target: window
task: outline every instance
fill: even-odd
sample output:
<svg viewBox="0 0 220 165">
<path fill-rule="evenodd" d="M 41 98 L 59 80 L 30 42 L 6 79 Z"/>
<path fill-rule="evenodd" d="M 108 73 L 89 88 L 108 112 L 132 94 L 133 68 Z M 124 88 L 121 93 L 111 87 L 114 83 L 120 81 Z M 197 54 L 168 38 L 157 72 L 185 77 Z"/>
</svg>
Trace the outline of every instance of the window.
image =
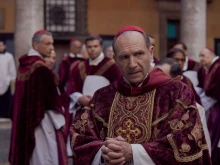
<svg viewBox="0 0 220 165">
<path fill-rule="evenodd" d="M 87 18 L 86 20 L 87 12 L 87 0 L 46 0 L 44 1 L 45 7 L 44 6 L 45 12 L 45 16 L 44 14 L 45 22 L 45 29 L 53 33 L 54 38 L 57 39 L 62 39 L 67 40 L 65 39 L 70 39 L 75 36 L 82 36 L 87 34 Z"/>
<path fill-rule="evenodd" d="M 215 54 L 219 56 L 220 56 L 220 38 L 216 38 L 218 39 L 215 39 Z"/>
<path fill-rule="evenodd" d="M 74 32 L 75 30 L 75 10 L 75 0 L 46 0 L 46 29 L 52 32 Z"/>
<path fill-rule="evenodd" d="M 167 50 L 171 49 L 178 41 L 179 43 L 180 35 L 180 20 L 167 20 Z"/>
</svg>

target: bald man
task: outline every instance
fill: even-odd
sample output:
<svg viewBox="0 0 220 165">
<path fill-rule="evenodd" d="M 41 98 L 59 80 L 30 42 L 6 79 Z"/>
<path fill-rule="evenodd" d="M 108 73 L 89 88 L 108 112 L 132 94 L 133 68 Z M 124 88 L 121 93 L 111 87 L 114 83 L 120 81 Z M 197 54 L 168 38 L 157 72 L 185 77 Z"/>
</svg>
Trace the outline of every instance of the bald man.
<svg viewBox="0 0 220 165">
<path fill-rule="evenodd" d="M 209 111 L 208 126 L 211 138 L 212 146 L 212 160 L 213 164 L 220 164 L 220 122 L 219 124 L 220 118 L 220 60 L 218 56 L 216 56 L 212 50 L 208 48 L 205 48 L 201 50 L 200 54 L 200 58 L 201 64 L 205 67 L 207 74 L 205 79 L 204 90 L 204 95 L 208 97 L 202 97 L 202 102 L 204 102 L 203 104 L 207 105 L 209 106 L 205 109 Z"/>
<path fill-rule="evenodd" d="M 70 70 L 72 64 L 75 62 L 83 61 L 84 59 L 84 57 L 80 54 L 82 46 L 82 43 L 78 40 L 74 39 L 70 41 L 70 53 L 64 55 L 64 59 L 61 61 L 59 69 L 60 85 L 59 84 L 62 93 L 66 87 L 66 83 L 67 83 Z"/>
<path fill-rule="evenodd" d="M 179 81 L 172 79 L 157 68 L 152 68 L 151 63 L 153 55 L 153 48 L 145 32 L 140 27 L 132 26 L 126 26 L 118 31 L 113 42 L 113 46 L 115 62 L 123 76 L 114 83 L 97 91 L 88 105 L 78 115 L 71 127 L 71 133 L 72 135 L 71 144 L 74 154 L 74 163 L 79 165 L 83 161 L 85 165 L 99 165 L 103 163 L 110 165 L 116 164 L 121 165 L 125 164 L 144 165 L 167 164 L 187 164 L 194 165 L 211 164 L 207 146 L 201 122 L 192 91 L 185 85 Z"/>
</svg>

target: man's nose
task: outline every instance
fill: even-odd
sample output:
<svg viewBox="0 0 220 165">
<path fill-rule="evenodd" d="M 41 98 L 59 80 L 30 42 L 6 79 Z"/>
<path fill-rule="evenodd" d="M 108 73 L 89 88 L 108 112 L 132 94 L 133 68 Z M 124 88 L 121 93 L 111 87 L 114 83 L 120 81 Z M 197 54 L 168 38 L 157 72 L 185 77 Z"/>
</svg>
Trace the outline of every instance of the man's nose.
<svg viewBox="0 0 220 165">
<path fill-rule="evenodd" d="M 129 62 L 129 68 L 135 68 L 137 66 L 137 62 L 135 57 L 131 56 L 130 55 Z"/>
<path fill-rule="evenodd" d="M 54 50 L 54 45 L 52 43 L 50 49 L 53 50 Z"/>
</svg>

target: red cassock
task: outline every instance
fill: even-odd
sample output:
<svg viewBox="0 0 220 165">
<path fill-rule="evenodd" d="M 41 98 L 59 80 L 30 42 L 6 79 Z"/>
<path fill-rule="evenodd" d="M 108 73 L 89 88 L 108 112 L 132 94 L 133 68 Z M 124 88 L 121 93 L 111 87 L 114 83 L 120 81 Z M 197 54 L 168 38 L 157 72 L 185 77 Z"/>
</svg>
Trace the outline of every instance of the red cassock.
<svg viewBox="0 0 220 165">
<path fill-rule="evenodd" d="M 68 82 L 67 87 L 67 94 L 69 94 L 69 95 L 75 92 L 79 92 L 82 93 L 83 85 L 85 79 L 87 75 L 97 75 L 105 77 L 107 79 L 112 83 L 117 80 L 120 76 L 121 75 L 120 72 L 113 59 L 110 59 L 105 57 L 97 66 L 89 65 L 89 60 L 86 60 L 82 62 L 72 64 Z"/>
<path fill-rule="evenodd" d="M 198 87 L 203 88 L 204 86 L 205 75 L 205 71 L 203 67 L 200 63 L 193 60 L 194 59 L 189 58 L 188 61 L 188 69 L 187 67 L 186 71 L 190 70 L 197 71 L 198 73 L 197 77 L 198 79 Z"/>
<path fill-rule="evenodd" d="M 15 91 L 12 109 L 12 126 L 11 139 L 9 160 L 12 165 L 28 165 L 30 161 L 35 145 L 35 129 L 40 123 L 44 116 L 45 110 L 55 110 L 61 113 L 64 113 L 61 109 L 61 101 L 58 95 L 56 86 L 58 81 L 57 81 L 54 74 L 47 68 L 44 62 L 41 57 L 37 56 L 32 56 L 24 55 L 19 59 L 20 65 L 18 69 L 17 77 L 16 82 L 16 91 Z M 59 159 L 59 165 L 67 164 L 66 150 L 64 137 L 62 131 L 59 129 L 56 133 L 56 138 L 58 147 Z"/>
<path fill-rule="evenodd" d="M 208 127 L 211 138 L 212 150 L 212 158 L 213 164 L 220 164 L 220 150 L 217 146 L 219 142 L 220 138 L 220 58 L 213 63 L 208 72 L 205 79 L 206 80 L 205 83 L 204 88 L 206 95 L 218 101 L 209 109 L 210 113 L 208 121 Z"/>
<path fill-rule="evenodd" d="M 200 104 L 201 105 L 202 105 L 201 100 L 199 96 L 195 90 L 193 85 L 190 79 L 183 75 L 181 81 L 182 82 L 186 84 L 190 87 L 194 94 L 196 102 Z"/>
<path fill-rule="evenodd" d="M 70 68 L 72 64 L 73 63 L 77 61 L 82 61 L 85 59 L 77 57 L 72 58 L 74 57 L 70 57 L 69 53 L 68 55 L 66 55 L 62 61 L 61 61 L 59 69 L 59 74 L 60 82 L 59 86 L 61 90 L 62 94 L 63 92 L 65 87 L 68 80 L 69 72 Z"/>
<path fill-rule="evenodd" d="M 72 135 L 71 140 L 71 144 L 74 154 L 74 162 L 76 165 L 80 164 L 89 165 L 93 160 L 95 155 L 102 145 L 106 137 L 113 137 L 122 136 L 129 144 L 141 144 L 155 163 L 158 165 L 175 165 L 179 164 L 202 165 L 210 165 L 211 163 L 207 146 L 198 111 L 195 105 L 196 104 L 193 93 L 189 87 L 179 81 L 166 76 L 161 70 L 154 68 L 144 81 L 141 87 L 132 87 L 125 82 L 122 78 L 118 81 L 97 91 L 91 101 L 89 106 L 84 107 L 73 123 L 70 131 Z"/>
</svg>

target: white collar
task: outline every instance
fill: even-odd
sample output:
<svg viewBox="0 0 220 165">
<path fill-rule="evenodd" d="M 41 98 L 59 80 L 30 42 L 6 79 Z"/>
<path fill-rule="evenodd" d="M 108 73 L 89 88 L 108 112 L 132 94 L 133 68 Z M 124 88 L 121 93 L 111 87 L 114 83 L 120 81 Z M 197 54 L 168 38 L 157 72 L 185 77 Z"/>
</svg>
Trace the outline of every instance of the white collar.
<svg viewBox="0 0 220 165">
<path fill-rule="evenodd" d="M 89 59 L 89 65 L 92 65 L 97 66 L 104 58 L 105 57 L 103 52 L 101 52 L 101 53 L 98 57 L 93 60 L 90 58 Z"/>
<path fill-rule="evenodd" d="M 70 51 L 69 56 L 72 58 L 78 57 L 81 58 L 85 58 L 80 54 L 78 54 L 76 55 L 71 52 Z"/>
<path fill-rule="evenodd" d="M 28 56 L 38 56 L 42 58 L 43 58 L 38 51 L 37 51 L 32 48 L 31 48 L 28 53 Z"/>
<path fill-rule="evenodd" d="M 124 81 L 129 85 L 133 87 L 141 87 L 145 79 L 147 78 L 148 74 L 146 76 L 141 83 L 137 86 L 130 85 L 132 84 L 123 76 Z"/>
<path fill-rule="evenodd" d="M 185 56 L 185 61 L 183 69 L 183 71 L 186 71 L 188 67 L 188 65 L 189 57 L 187 56 Z"/>
<path fill-rule="evenodd" d="M 212 59 L 210 67 L 208 68 L 204 66 L 205 71 L 208 72 L 208 71 L 215 61 L 219 59 L 219 56 L 216 56 Z"/>
<path fill-rule="evenodd" d="M 211 63 L 211 66 L 218 58 L 219 60 L 219 56 L 215 56 L 217 57 L 214 57 Z"/>
</svg>

